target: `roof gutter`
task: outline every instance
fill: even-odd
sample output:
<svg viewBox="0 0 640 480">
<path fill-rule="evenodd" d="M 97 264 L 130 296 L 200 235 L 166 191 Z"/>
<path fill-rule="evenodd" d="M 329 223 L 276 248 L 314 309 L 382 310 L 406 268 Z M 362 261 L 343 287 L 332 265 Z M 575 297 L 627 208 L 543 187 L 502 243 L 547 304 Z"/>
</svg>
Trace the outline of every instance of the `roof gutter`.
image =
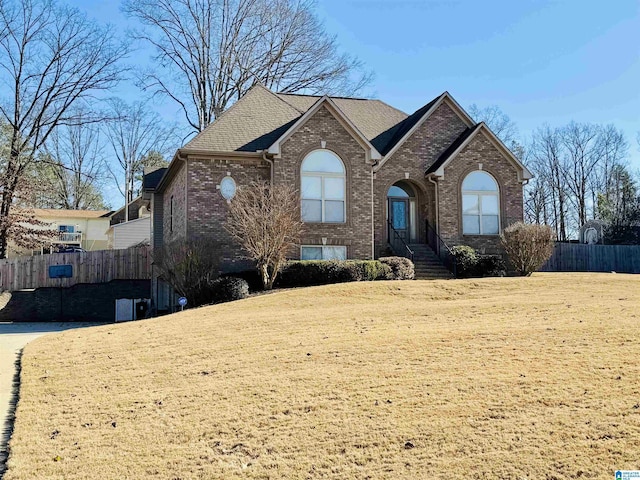
<svg viewBox="0 0 640 480">
<path fill-rule="evenodd" d="M 168 181 L 173 175 L 173 171 L 175 170 L 175 166 L 178 162 L 182 162 L 186 161 L 186 156 L 182 156 L 182 150 L 178 149 L 174 157 L 169 166 L 160 180 L 153 191 L 157 192 L 161 192 L 163 188 Z"/>
</svg>

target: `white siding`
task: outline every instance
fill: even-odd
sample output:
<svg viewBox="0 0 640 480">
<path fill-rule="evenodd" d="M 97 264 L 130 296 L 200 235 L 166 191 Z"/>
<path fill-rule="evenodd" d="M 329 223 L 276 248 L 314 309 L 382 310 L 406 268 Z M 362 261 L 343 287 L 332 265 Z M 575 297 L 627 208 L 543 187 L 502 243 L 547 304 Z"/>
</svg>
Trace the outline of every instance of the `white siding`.
<svg viewBox="0 0 640 480">
<path fill-rule="evenodd" d="M 90 242 L 93 241 L 108 241 L 107 233 L 109 226 L 109 218 L 99 218 L 97 219 L 90 219 L 86 222 L 87 224 L 86 228 L 84 231 L 85 235 L 85 239 Z"/>
<path fill-rule="evenodd" d="M 133 220 L 129 222 L 113 225 L 113 249 L 125 249 L 145 241 L 149 243 L 150 237 L 150 227 L 151 229 L 150 217 L 144 217 L 144 218 Z"/>
</svg>

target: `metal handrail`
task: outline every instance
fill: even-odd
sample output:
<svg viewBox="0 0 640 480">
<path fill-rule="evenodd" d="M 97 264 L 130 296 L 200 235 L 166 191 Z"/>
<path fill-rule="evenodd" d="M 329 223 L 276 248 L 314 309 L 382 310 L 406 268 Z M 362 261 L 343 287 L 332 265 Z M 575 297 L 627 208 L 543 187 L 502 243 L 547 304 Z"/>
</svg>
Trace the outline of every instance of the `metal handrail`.
<svg viewBox="0 0 640 480">
<path fill-rule="evenodd" d="M 405 241 L 395 229 L 392 224 L 390 220 L 387 221 L 387 222 L 390 229 L 393 233 L 395 238 L 397 238 L 401 243 L 409 254 L 409 257 L 412 262 L 414 259 L 414 252 L 408 245 Z M 392 247 L 394 246 L 394 242 L 392 241 L 390 242 Z"/>
<path fill-rule="evenodd" d="M 426 226 L 427 240 L 428 244 L 452 274 L 457 278 L 457 260 L 450 247 L 444 241 L 430 223 L 426 220 L 425 222 Z"/>
</svg>

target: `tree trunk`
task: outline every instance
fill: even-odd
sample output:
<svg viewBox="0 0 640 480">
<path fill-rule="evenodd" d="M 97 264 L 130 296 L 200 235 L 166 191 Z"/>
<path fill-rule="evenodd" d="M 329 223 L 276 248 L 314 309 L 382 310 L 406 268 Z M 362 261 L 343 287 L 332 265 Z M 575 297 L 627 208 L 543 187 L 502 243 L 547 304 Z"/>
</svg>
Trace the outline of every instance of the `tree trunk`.
<svg viewBox="0 0 640 480">
<path fill-rule="evenodd" d="M 266 264 L 260 264 L 259 266 L 259 270 L 261 274 L 262 283 L 265 290 L 271 290 L 273 286 L 273 281 L 270 275 L 269 276 L 268 265 Z"/>
</svg>

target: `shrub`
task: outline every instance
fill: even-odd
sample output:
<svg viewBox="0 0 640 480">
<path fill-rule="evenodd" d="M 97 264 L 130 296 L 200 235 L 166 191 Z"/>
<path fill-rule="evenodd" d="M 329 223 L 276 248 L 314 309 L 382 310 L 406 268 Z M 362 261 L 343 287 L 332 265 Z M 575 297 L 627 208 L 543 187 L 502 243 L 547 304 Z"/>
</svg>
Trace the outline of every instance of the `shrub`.
<svg viewBox="0 0 640 480">
<path fill-rule="evenodd" d="M 394 256 L 389 257 L 383 257 L 379 258 L 379 262 L 390 267 L 390 274 L 386 279 L 393 280 L 411 280 L 415 278 L 415 270 L 413 262 L 409 258 Z"/>
<path fill-rule="evenodd" d="M 388 279 L 392 272 L 391 268 L 390 266 L 379 261 L 360 261 L 356 263 L 356 267 L 360 269 L 360 276 L 359 281 L 371 281 Z"/>
<path fill-rule="evenodd" d="M 475 276 L 479 257 L 476 251 L 471 247 L 463 245 L 459 245 L 451 247 L 451 250 L 456 260 L 456 276 L 460 278 L 466 278 Z"/>
<path fill-rule="evenodd" d="M 522 275 L 527 276 L 537 270 L 550 258 L 553 253 L 554 247 L 554 233 L 551 227 L 547 225 L 526 224 L 519 222 L 506 228 L 501 237 L 502 244 L 515 270 Z"/>
<path fill-rule="evenodd" d="M 278 287 L 297 287 L 359 281 L 370 281 L 388 278 L 391 271 L 390 267 L 378 261 L 361 261 L 357 260 L 335 261 L 313 260 L 315 261 L 293 261 L 287 262 L 278 275 L 277 283 Z"/>
<path fill-rule="evenodd" d="M 471 247 L 463 245 L 459 245 L 451 248 L 457 263 L 457 268 L 456 272 L 458 278 L 484 277 L 487 276 L 504 276 L 506 273 L 506 266 L 504 261 L 500 255 L 480 255 Z"/>
<path fill-rule="evenodd" d="M 220 276 L 227 277 L 234 277 L 239 278 L 244 280 L 248 283 L 250 292 L 262 291 L 264 289 L 262 279 L 257 269 L 253 269 L 251 270 L 245 270 L 237 272 L 223 274 Z"/>
<path fill-rule="evenodd" d="M 153 263 L 161 277 L 173 287 L 179 295 L 187 298 L 190 306 L 196 307 L 208 303 L 211 295 L 210 283 L 219 275 L 220 245 L 215 241 L 200 238 L 187 241 L 178 240 L 164 244 L 163 248 L 155 249 L 153 255 Z"/>
<path fill-rule="evenodd" d="M 476 264 L 475 271 L 476 275 L 481 277 L 485 276 L 494 277 L 501 277 L 506 275 L 506 266 L 504 261 L 500 255 L 487 255 L 485 256 L 479 256 Z"/>
<path fill-rule="evenodd" d="M 249 296 L 249 285 L 246 280 L 235 277 L 221 277 L 209 283 L 211 295 L 210 300 L 211 303 L 221 303 L 243 299 Z"/>
</svg>

